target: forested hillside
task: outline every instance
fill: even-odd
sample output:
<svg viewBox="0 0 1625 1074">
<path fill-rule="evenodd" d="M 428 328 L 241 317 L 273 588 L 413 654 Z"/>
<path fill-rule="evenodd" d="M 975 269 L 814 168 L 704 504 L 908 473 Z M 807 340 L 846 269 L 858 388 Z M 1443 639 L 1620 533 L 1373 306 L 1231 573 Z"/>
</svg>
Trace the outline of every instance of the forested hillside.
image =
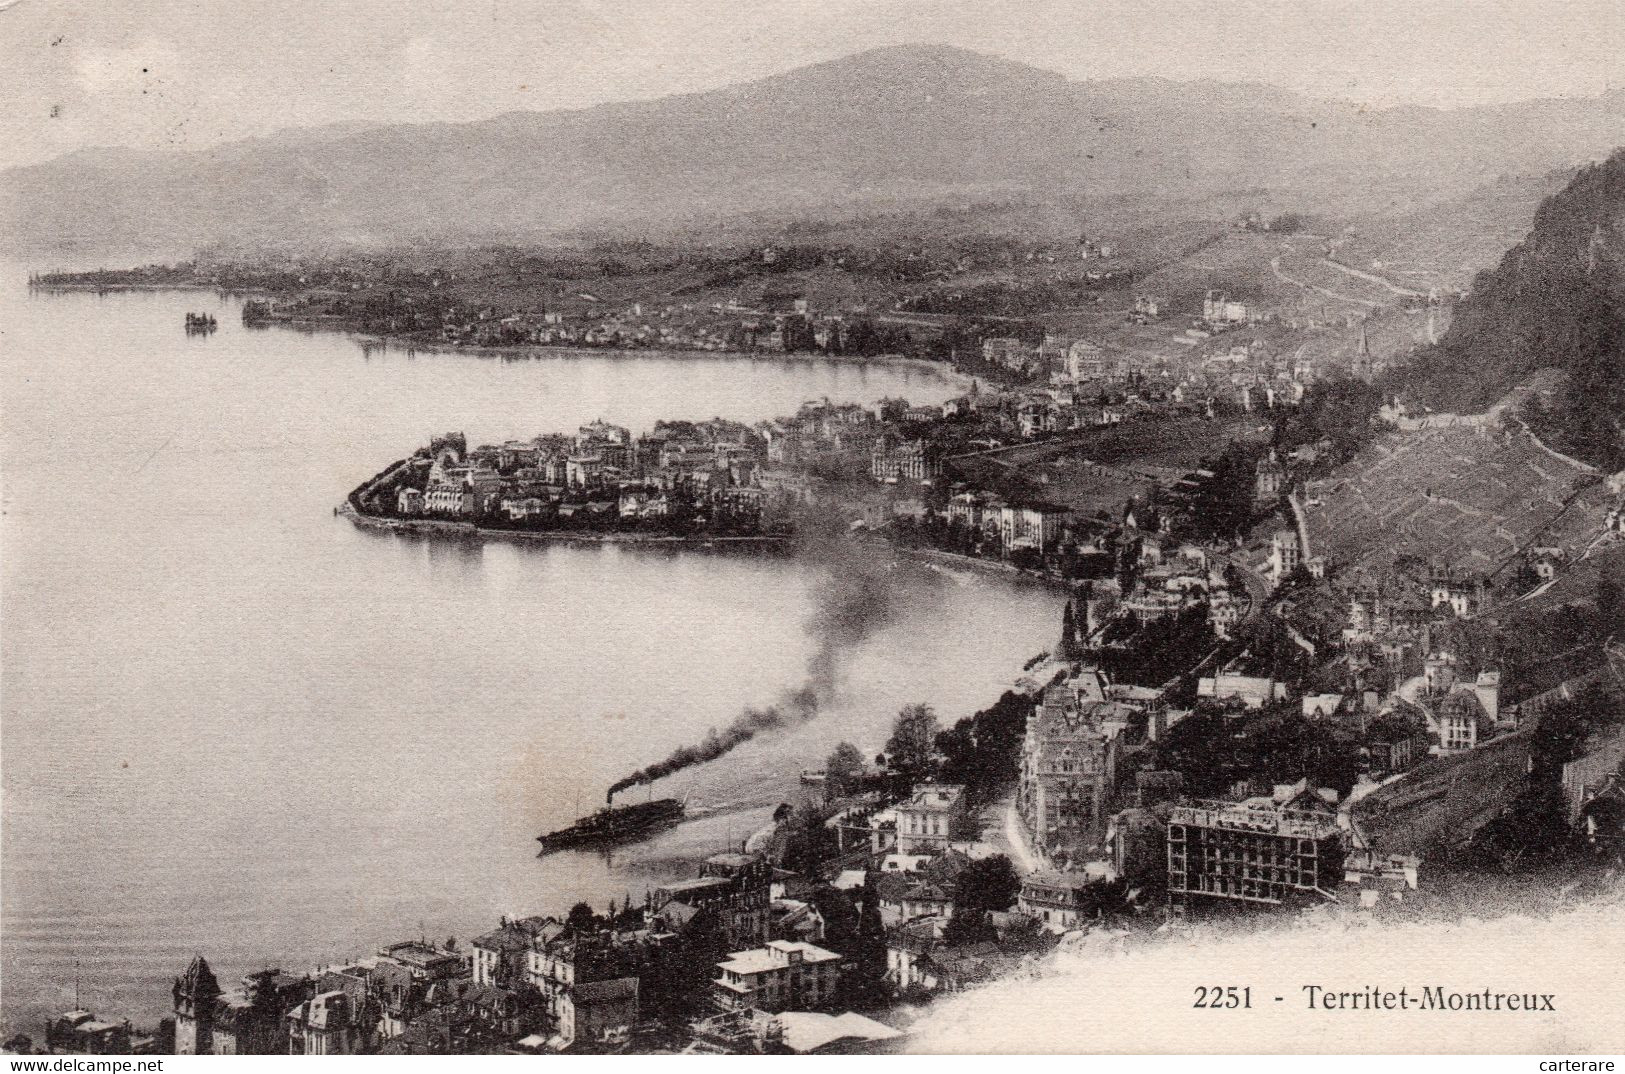
<svg viewBox="0 0 1625 1074">
<path fill-rule="evenodd" d="M 1420 354 L 1406 375 L 1406 384 L 1419 401 L 1440 410 L 1480 412 L 1540 369 L 1553 368 L 1567 375 L 1557 387 L 1532 399 L 1525 413 L 1531 425 L 1549 445 L 1610 470 L 1625 468 L 1625 150 L 1617 150 L 1606 162 L 1581 170 L 1566 188 L 1543 201 L 1528 237 L 1507 253 L 1495 270 L 1479 274 L 1469 298 L 1460 305 L 1445 339 Z"/>
</svg>

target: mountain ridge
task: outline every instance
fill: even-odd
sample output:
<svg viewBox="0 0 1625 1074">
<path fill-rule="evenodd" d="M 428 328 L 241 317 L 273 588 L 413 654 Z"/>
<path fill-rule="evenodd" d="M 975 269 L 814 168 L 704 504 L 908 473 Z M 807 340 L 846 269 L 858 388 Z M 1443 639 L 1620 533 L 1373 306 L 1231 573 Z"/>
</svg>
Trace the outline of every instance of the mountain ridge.
<svg viewBox="0 0 1625 1074">
<path fill-rule="evenodd" d="M 1543 102 L 1527 108 L 1397 114 L 1299 95 L 1257 83 L 1182 83 L 1146 78 L 1080 81 L 1011 60 L 947 46 L 890 46 L 719 89 L 678 96 L 545 112 L 511 112 L 477 121 L 374 125 L 302 137 L 292 132 L 189 151 L 94 150 L 0 173 L 0 242 L 21 249 L 92 243 L 170 248 L 221 241 L 464 241 L 481 237 L 536 238 L 603 221 L 665 221 L 748 212 L 795 214 L 817 204 L 1005 189 L 1051 194 L 1189 196 L 1249 189 L 1279 190 L 1304 199 L 1369 206 L 1378 187 L 1395 185 L 1409 198 L 1462 189 L 1504 173 L 1524 173 L 1582 161 L 1625 141 L 1625 102 Z"/>
</svg>

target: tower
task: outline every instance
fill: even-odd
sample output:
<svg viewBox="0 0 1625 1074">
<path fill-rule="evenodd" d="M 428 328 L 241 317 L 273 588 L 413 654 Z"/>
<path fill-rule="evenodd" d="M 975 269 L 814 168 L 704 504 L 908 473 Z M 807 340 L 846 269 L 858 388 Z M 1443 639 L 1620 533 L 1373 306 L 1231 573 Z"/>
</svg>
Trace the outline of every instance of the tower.
<svg viewBox="0 0 1625 1074">
<path fill-rule="evenodd" d="M 176 1054 L 211 1054 L 213 1050 L 213 1020 L 215 1000 L 223 993 L 207 961 L 200 955 L 196 955 L 184 975 L 176 979 L 173 988 Z"/>
</svg>

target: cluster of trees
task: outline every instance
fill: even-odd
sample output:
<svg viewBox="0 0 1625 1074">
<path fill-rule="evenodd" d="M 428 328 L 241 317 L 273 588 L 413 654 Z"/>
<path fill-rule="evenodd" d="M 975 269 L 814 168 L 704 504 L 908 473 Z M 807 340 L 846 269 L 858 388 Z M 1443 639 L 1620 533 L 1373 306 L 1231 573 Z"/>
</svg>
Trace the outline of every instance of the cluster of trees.
<svg viewBox="0 0 1625 1074">
<path fill-rule="evenodd" d="M 1360 764 L 1359 743 L 1351 736 L 1327 723 L 1308 720 L 1290 702 L 1245 713 L 1239 701 L 1226 706 L 1204 704 L 1171 728 L 1155 748 L 1155 768 L 1183 772 L 1186 792 L 1197 797 L 1223 796 L 1236 782 L 1290 783 L 1306 776 L 1314 787 L 1330 787 L 1345 797 L 1357 781 Z"/>
<path fill-rule="evenodd" d="M 1283 459 L 1296 448 L 1325 442 L 1325 449 L 1310 468 L 1310 476 L 1318 476 L 1349 460 L 1374 437 L 1376 430 L 1373 419 L 1389 389 L 1387 382 L 1369 383 L 1353 378 L 1339 378 L 1316 382 L 1309 388 L 1299 406 L 1277 410 L 1271 444 Z"/>
<path fill-rule="evenodd" d="M 1213 476 L 1201 478 L 1189 497 L 1181 528 L 1194 538 L 1201 540 L 1234 540 L 1243 535 L 1252 525 L 1255 519 L 1254 500 L 1257 467 L 1261 452 L 1255 445 L 1242 441 L 1234 441 L 1217 459 L 1204 460 L 1204 467 Z"/>
<path fill-rule="evenodd" d="M 971 802 L 986 802 L 1008 787 L 1019 775 L 1019 754 L 1033 702 L 1024 692 L 1006 691 L 994 704 L 943 729 L 930 705 L 912 704 L 904 707 L 897 717 L 881 758 L 895 779 L 899 792 L 928 778 L 965 786 Z M 857 751 L 843 742 L 826 763 L 833 765 L 840 753 L 848 764 Z"/>
<path fill-rule="evenodd" d="M 970 862 L 955 880 L 953 915 L 943 932 L 943 943 L 949 947 L 958 947 L 993 940 L 996 935 L 987 920 L 987 913 L 1006 911 L 1015 904 L 1021 885 L 1020 878 L 1010 860 L 1002 854 Z"/>
<path fill-rule="evenodd" d="M 1011 690 L 1004 693 L 993 705 L 957 722 L 936 736 L 936 747 L 942 758 L 939 771 L 944 781 L 965 785 L 972 801 L 986 801 L 1016 780 L 1020 769 L 1020 752 L 1033 702 L 1026 694 Z"/>
<path fill-rule="evenodd" d="M 1191 668 L 1194 658 L 1211 650 L 1217 641 L 1208 620 L 1208 606 L 1203 602 L 1141 626 L 1129 617 L 1120 618 L 1105 628 L 1102 637 L 1103 644 L 1095 653 L 1097 660 L 1114 682 L 1144 686 L 1159 686 Z"/>
</svg>

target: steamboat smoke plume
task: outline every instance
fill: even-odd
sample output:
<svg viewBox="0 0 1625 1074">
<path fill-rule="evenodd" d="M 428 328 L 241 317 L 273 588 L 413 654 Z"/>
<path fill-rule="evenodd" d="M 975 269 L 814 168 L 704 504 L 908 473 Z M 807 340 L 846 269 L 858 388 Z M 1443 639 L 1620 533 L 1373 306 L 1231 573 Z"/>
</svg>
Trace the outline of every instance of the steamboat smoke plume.
<svg viewBox="0 0 1625 1074">
<path fill-rule="evenodd" d="M 806 627 L 818 644 L 808 663 L 805 681 L 765 709 L 749 707 L 722 729 L 712 728 L 702 741 L 676 749 L 669 756 L 615 782 L 608 790 L 607 800 L 628 787 L 646 784 L 722 756 L 759 735 L 796 726 L 814 718 L 836 694 L 844 655 L 895 616 L 900 596 L 893 574 L 894 564 L 888 554 L 827 534 L 798 539 L 797 556 L 820 563 L 824 573 L 814 593 L 815 607 Z"/>
</svg>

